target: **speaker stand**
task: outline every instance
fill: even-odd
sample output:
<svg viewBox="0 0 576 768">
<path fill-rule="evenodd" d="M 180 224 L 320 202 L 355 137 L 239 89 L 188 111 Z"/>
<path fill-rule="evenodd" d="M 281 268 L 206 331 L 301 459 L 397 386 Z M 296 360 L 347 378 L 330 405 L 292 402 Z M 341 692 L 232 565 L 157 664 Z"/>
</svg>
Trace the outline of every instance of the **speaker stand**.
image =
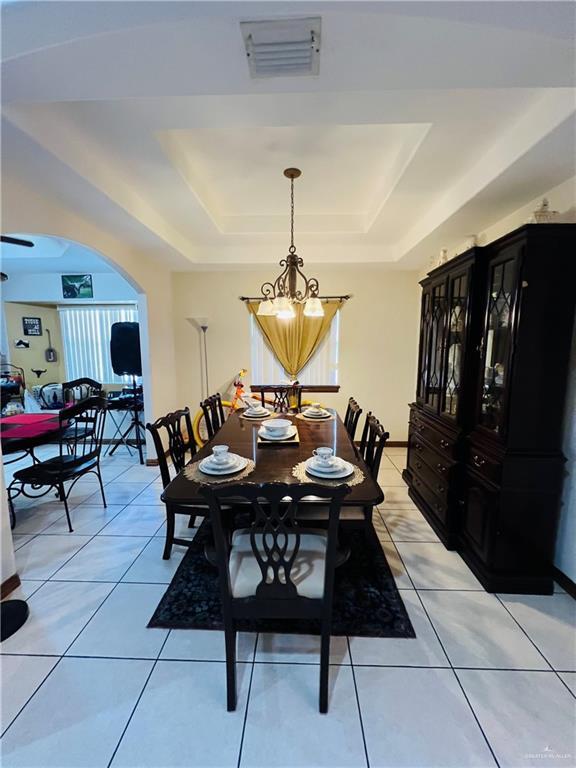
<svg viewBox="0 0 576 768">
<path fill-rule="evenodd" d="M 139 415 L 142 409 L 138 405 L 136 397 L 136 377 L 132 374 L 132 409 L 132 418 L 129 426 L 119 438 L 117 443 L 111 450 L 109 455 L 112 456 L 117 449 L 123 444 L 127 447 L 135 447 L 138 451 L 140 464 L 144 466 L 144 460 L 142 447 L 145 443 L 145 431 Z M 134 433 L 133 437 L 129 437 L 132 432 Z"/>
</svg>

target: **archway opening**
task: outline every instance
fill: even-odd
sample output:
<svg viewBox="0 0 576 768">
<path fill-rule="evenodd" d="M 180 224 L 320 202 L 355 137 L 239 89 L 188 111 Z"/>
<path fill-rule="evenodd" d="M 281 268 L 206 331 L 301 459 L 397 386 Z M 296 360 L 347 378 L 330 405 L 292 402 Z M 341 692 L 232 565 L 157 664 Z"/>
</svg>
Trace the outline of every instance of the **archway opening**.
<svg viewBox="0 0 576 768">
<path fill-rule="evenodd" d="M 17 371 L 22 379 L 22 406 L 27 410 L 36 408 L 47 410 L 59 407 L 63 398 L 62 382 L 84 377 L 88 377 L 100 382 L 109 397 L 118 397 L 131 383 L 131 378 L 115 372 L 110 353 L 110 328 L 114 322 L 138 322 L 140 331 L 139 351 L 142 363 L 142 374 L 137 380 L 144 392 L 144 414 L 150 407 L 150 373 L 146 294 L 140 285 L 110 258 L 87 245 L 58 236 L 25 232 L 10 232 L 9 238 L 33 243 L 32 247 L 3 241 L 1 248 L 3 280 L 1 302 L 2 315 L 0 349 L 3 372 Z M 104 440 L 113 440 L 114 419 L 109 418 Z M 3 392 L 2 409 L 15 399 Z M 127 453 L 130 448 L 122 445 L 119 452 Z"/>
</svg>

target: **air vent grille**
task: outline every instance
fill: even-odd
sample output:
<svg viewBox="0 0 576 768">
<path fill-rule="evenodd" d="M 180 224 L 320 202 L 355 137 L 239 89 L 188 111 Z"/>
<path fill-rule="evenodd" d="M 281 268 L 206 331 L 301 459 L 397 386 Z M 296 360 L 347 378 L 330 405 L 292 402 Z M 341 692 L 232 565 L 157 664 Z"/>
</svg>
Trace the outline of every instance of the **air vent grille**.
<svg viewBox="0 0 576 768">
<path fill-rule="evenodd" d="M 271 21 L 242 22 L 241 26 L 251 78 L 260 78 L 311 75 L 319 75 L 320 40 L 321 20 L 318 18 L 282 19 Z"/>
</svg>

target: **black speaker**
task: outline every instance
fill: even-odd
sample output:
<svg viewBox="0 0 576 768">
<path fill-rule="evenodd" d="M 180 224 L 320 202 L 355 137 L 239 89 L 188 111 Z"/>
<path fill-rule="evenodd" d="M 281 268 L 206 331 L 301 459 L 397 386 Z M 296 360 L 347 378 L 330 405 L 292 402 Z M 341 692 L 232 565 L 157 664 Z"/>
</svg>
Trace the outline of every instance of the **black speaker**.
<svg viewBox="0 0 576 768">
<path fill-rule="evenodd" d="M 114 371 L 117 375 L 125 375 L 142 376 L 142 369 L 140 347 L 139 324 L 136 322 L 118 322 L 111 325 L 111 335 L 110 348 L 112 367 Z"/>
</svg>

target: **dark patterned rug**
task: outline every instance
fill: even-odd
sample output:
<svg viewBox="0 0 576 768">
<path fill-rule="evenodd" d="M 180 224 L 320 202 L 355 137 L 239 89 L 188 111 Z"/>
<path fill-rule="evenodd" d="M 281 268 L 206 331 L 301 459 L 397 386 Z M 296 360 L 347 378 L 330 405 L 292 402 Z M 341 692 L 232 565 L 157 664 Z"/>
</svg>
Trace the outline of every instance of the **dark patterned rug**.
<svg viewBox="0 0 576 768">
<path fill-rule="evenodd" d="M 341 533 L 341 543 L 350 545 L 351 555 L 347 562 L 336 570 L 334 594 L 332 636 L 344 636 L 415 638 L 415 633 L 376 534 L 373 529 L 366 535 L 363 530 L 349 528 Z M 221 630 L 223 627 L 217 570 L 205 560 L 204 546 L 210 535 L 209 526 L 203 522 L 149 623 L 149 627 L 180 629 L 198 629 Z M 239 622 L 238 627 L 241 631 L 258 632 L 276 632 L 306 634 L 320 634 L 320 624 L 314 621 L 276 620 L 248 620 Z"/>
</svg>

